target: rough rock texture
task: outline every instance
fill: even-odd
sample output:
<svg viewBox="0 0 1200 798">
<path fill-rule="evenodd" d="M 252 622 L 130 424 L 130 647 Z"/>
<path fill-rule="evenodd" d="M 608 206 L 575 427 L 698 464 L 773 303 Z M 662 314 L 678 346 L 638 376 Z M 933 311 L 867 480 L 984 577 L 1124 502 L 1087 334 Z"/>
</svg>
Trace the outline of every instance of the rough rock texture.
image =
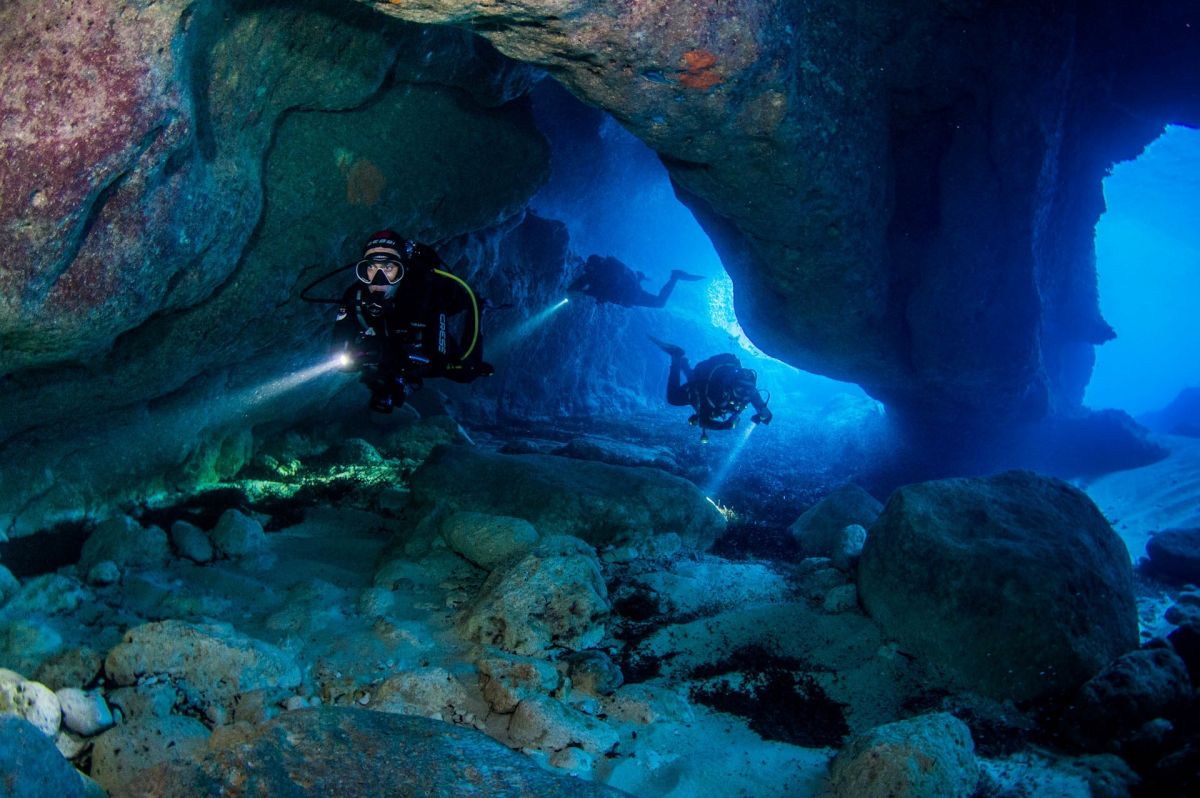
<svg viewBox="0 0 1200 798">
<path fill-rule="evenodd" d="M 79 563 L 80 572 L 87 574 L 98 562 L 111 561 L 120 566 L 128 565 L 150 567 L 161 565 L 169 556 L 166 533 L 156 527 L 144 528 L 135 520 L 127 516 L 118 516 L 109 519 L 98 525 L 84 544 Z"/>
<path fill-rule="evenodd" d="M 560 648 L 576 651 L 596 646 L 604 635 L 604 624 L 611 609 L 606 588 L 594 550 L 580 539 L 564 536 L 553 536 L 542 540 L 524 556 L 493 572 L 464 614 L 460 624 L 462 632 L 468 639 L 522 655 L 539 655 Z"/>
<path fill-rule="evenodd" d="M 139 626 L 127 632 L 122 642 L 110 651 L 105 662 L 106 674 L 118 685 L 133 685 L 146 676 L 163 675 L 186 683 L 193 693 L 196 703 L 210 712 L 230 709 L 229 705 L 235 695 L 263 688 L 286 689 L 299 685 L 301 677 L 299 667 L 286 653 L 272 646 L 239 634 L 226 624 L 196 625 L 178 621 L 164 621 Z"/>
<path fill-rule="evenodd" d="M 1184 661 L 1168 647 L 1129 652 L 1114 661 L 1081 687 L 1064 716 L 1064 725 L 1074 739 L 1091 746 L 1110 744 L 1134 733 L 1145 723 L 1154 719 L 1180 717 L 1192 700 L 1192 687 Z"/>
<path fill-rule="evenodd" d="M 973 795 L 979 779 L 979 768 L 974 755 L 974 744 L 966 724 L 949 714 L 939 713 L 886 724 L 854 738 L 838 753 L 831 766 L 831 793 L 834 798 L 968 798 Z"/>
<path fill-rule="evenodd" d="M 86 790 L 82 777 L 58 751 L 52 739 L 26 721 L 19 718 L 0 714 L 0 791 L 9 798 L 44 798 L 49 795 L 58 798 L 84 798 L 92 794 Z"/>
<path fill-rule="evenodd" d="M 143 770 L 165 762 L 182 764 L 198 758 L 204 752 L 210 733 L 207 727 L 195 718 L 172 715 L 164 717 L 152 717 L 135 719 L 109 730 L 96 739 L 93 751 L 91 776 L 111 794 L 120 794 L 127 783 Z"/>
<path fill-rule="evenodd" d="M 1173 579 L 1194 584 L 1200 583 L 1200 527 L 1191 529 L 1171 529 L 1162 531 L 1152 536 L 1146 545 L 1151 567 L 1156 571 Z"/>
<path fill-rule="evenodd" d="M 902 487 L 893 494 L 877 522 L 870 529 L 859 565 L 858 580 L 861 604 L 904 649 L 944 666 L 961 685 L 994 697 L 1021 701 L 1073 691 L 1117 656 L 1137 646 L 1138 630 L 1130 561 L 1123 543 L 1089 499 L 1067 483 L 1026 472 L 1010 472 L 989 478 L 944 480 Z"/>
<path fill-rule="evenodd" d="M 162 766 L 146 773 L 112 798 L 185 798 L 216 793 L 240 783 L 254 785 L 254 794 L 263 798 L 338 796 L 342 798 L 372 798 L 383 795 L 419 795 L 431 798 L 560 798 L 564 796 L 621 796 L 621 792 L 546 772 L 534 763 L 480 733 L 422 718 L 348 709 L 297 710 L 252 730 L 245 739 L 214 749 L 198 763 Z"/>
<path fill-rule="evenodd" d="M 536 455 L 499 455 L 461 446 L 439 447 L 411 478 L 412 500 L 418 514 L 439 508 L 447 512 L 470 511 L 525 518 L 544 535 L 572 535 L 597 546 L 621 540 L 636 541 L 655 533 L 676 532 L 689 548 L 706 549 L 721 533 L 725 519 L 691 482 L 652 469 L 623 467 L 559 457 Z"/>
<path fill-rule="evenodd" d="M 745 0 L 715 5 L 678 0 L 649 4 L 605 0 L 582 7 L 562 0 L 505 0 L 486 4 L 457 0 L 392 3 L 362 0 L 395 16 L 475 28 L 510 56 L 542 65 L 580 97 L 609 111 L 663 156 L 679 193 L 706 226 L 737 285 L 739 316 L 753 339 L 793 364 L 868 385 L 875 394 L 915 410 L 1008 416 L 1042 414 L 1051 406 L 1077 404 L 1091 364 L 1091 346 L 1112 335 L 1096 309 L 1091 230 L 1103 207 L 1100 181 L 1111 162 L 1133 156 L 1167 121 L 1197 122 L 1200 112 L 1192 84 L 1200 52 L 1186 12 L 1170 3 L 1100 12 L 1074 3 L 1039 6 L 966 1 L 918 5 L 869 0 L 832 4 Z"/>
<path fill-rule="evenodd" d="M 358 254 L 362 237 L 386 224 L 434 244 L 485 229 L 518 213 L 546 174 L 546 147 L 523 104 L 510 102 L 525 90 L 532 71 L 512 65 L 481 40 L 460 31 L 403 25 L 349 4 L 312 0 L 286 5 L 239 2 L 155 3 L 135 13 L 117 0 L 89 0 L 74 13 L 58 15 L 26 1 L 0 9 L 3 115 L 0 157 L 0 285 L 0 374 L 0 457 L 8 464 L 0 488 L 0 525 L 22 535 L 62 516 L 105 511 L 112 495 L 136 486 L 149 493 L 230 475 L 250 460 L 252 442 L 245 428 L 303 413 L 327 400 L 344 381 L 326 379 L 302 397 L 275 381 L 320 362 L 329 319 L 295 298 L 301 286 Z M 343 279 L 322 287 L 340 295 Z M 457 244 L 442 251 L 454 265 Z"/>
<path fill-rule="evenodd" d="M 524 519 L 470 512 L 460 512 L 447 517 L 441 524 L 442 535 L 450 548 L 480 567 L 490 571 L 499 564 L 530 549 L 539 539 L 538 531 Z"/>
<path fill-rule="evenodd" d="M 800 516 L 788 530 L 797 541 L 804 556 L 815 557 L 832 557 L 836 547 L 836 543 L 845 527 L 854 524 L 868 528 L 878 517 L 884 506 L 866 491 L 854 484 L 847 484 L 839 487 Z"/>
<path fill-rule="evenodd" d="M 570 746 L 575 746 L 594 754 L 603 754 L 615 748 L 619 741 L 617 731 L 599 720 L 572 708 L 551 697 L 543 695 L 532 695 L 518 705 L 510 721 L 508 732 L 513 742 L 524 748 L 535 748 L 549 753 L 562 750 Z"/>
</svg>

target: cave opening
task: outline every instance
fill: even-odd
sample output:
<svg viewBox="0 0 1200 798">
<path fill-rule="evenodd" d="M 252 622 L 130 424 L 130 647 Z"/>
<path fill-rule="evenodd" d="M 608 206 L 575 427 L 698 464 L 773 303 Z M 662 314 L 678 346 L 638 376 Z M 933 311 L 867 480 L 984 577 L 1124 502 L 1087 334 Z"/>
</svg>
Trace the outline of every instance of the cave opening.
<svg viewBox="0 0 1200 798">
<path fill-rule="evenodd" d="M 1200 318 L 1195 303 L 1200 284 L 1200 227 L 1195 224 L 1200 208 L 1200 130 L 1171 125 L 1134 160 L 1117 163 L 1103 182 L 1106 210 L 1095 227 L 1096 261 L 1100 310 L 1117 335 L 1096 349 L 1095 364 L 1083 401 L 1092 408 L 1117 408 L 1144 419 L 1160 414 L 1178 400 L 1197 406 L 1200 393 Z M 1163 432 L 1175 431 L 1193 415 L 1177 403 L 1171 414 L 1180 416 L 1166 423 Z"/>
<path fill-rule="evenodd" d="M 490 348 L 500 381 L 531 362 L 554 364 L 542 385 L 557 385 L 561 396 L 541 396 L 542 406 L 560 406 L 564 411 L 548 422 L 646 445 L 664 445 L 678 453 L 681 467 L 710 497 L 763 521 L 759 511 L 744 504 L 750 496 L 774 507 L 783 526 L 822 492 L 866 449 L 876 447 L 885 427 L 882 407 L 858 386 L 800 370 L 763 352 L 745 335 L 735 310 L 735 288 L 710 238 L 675 192 L 669 174 L 654 151 L 605 112 L 583 104 L 553 80 L 544 79 L 531 92 L 535 121 L 550 143 L 550 178 L 530 200 L 529 213 L 562 223 L 570 240 L 565 287 L 589 256 L 614 257 L 646 276 L 641 287 L 653 295 L 679 270 L 702 276 L 703 280 L 676 283 L 664 308 L 614 307 L 583 297 L 543 308 L 517 308 L 522 323 L 498 319 L 498 347 Z M 754 369 L 775 419 L 752 436 L 749 407 L 733 432 L 714 432 L 703 446 L 699 430 L 686 424 L 690 410 L 665 403 L 670 358 L 651 341 L 651 336 L 683 348 L 691 364 L 720 353 L 734 353 L 743 367 Z M 786 469 L 761 467 L 767 463 L 795 465 L 790 471 L 815 477 L 788 484 L 778 476 Z M 508 423 L 527 421 L 530 406 L 513 397 Z M 547 348 L 557 348 L 556 358 L 543 359 Z M 502 407 L 509 391 L 500 389 Z M 524 337 L 514 342 L 513 328 Z"/>
</svg>

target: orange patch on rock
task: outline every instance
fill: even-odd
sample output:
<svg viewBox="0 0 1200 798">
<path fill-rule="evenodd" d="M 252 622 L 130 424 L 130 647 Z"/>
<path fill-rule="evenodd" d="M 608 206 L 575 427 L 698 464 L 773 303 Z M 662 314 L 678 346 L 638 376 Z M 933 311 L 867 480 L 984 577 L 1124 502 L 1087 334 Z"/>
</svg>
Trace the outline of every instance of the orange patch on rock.
<svg viewBox="0 0 1200 798">
<path fill-rule="evenodd" d="M 679 77 L 679 82 L 689 88 L 704 90 L 724 82 L 723 79 L 714 68 L 718 59 L 711 51 L 696 49 L 685 52 L 682 59 L 684 71 Z"/>
<path fill-rule="evenodd" d="M 350 168 L 346 176 L 347 184 L 347 200 L 350 205 L 372 206 L 378 202 L 386 185 L 386 179 L 377 166 L 367 159 L 358 159 Z"/>
</svg>

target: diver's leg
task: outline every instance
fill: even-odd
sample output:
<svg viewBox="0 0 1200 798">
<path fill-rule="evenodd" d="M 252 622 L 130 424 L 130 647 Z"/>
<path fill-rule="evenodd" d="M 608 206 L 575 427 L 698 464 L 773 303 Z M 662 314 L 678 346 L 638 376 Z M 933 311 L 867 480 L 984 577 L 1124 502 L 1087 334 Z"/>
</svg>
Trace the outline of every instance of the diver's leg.
<svg viewBox="0 0 1200 798">
<path fill-rule="evenodd" d="M 686 358 L 681 354 L 672 356 L 668 378 L 667 397 L 668 403 L 675 406 L 685 406 L 690 404 L 688 392 L 682 384 L 681 377 L 685 375 L 690 376 L 691 370 Z"/>
<path fill-rule="evenodd" d="M 664 307 L 677 282 L 680 278 L 678 273 L 673 272 L 671 276 L 660 290 L 657 296 L 642 292 L 647 301 L 637 303 L 650 307 L 660 308 Z"/>
</svg>

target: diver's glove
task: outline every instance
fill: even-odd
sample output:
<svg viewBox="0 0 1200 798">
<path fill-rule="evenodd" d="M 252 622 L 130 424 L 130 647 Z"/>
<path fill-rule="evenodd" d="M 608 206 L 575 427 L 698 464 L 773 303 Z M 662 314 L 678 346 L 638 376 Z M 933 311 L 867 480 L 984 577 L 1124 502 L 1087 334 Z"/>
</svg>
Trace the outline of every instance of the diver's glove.
<svg viewBox="0 0 1200 798">
<path fill-rule="evenodd" d="M 754 424 L 769 424 L 774 416 L 769 409 L 764 409 L 763 413 L 753 415 L 751 419 Z"/>
</svg>

